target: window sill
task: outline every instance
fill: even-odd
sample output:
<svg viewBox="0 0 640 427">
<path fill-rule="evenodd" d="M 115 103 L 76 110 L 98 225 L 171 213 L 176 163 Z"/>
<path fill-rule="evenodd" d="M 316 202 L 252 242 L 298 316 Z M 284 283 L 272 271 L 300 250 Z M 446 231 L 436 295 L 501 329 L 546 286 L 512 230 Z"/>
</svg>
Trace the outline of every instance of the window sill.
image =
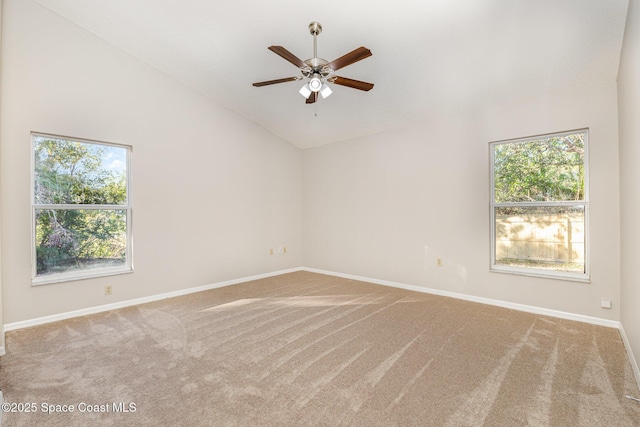
<svg viewBox="0 0 640 427">
<path fill-rule="evenodd" d="M 88 279 L 133 273 L 133 267 L 128 266 L 126 267 L 122 267 L 106 269 L 84 270 L 86 271 L 71 273 L 66 273 L 54 274 L 32 278 L 32 286 L 37 286 L 58 283 L 83 280 Z"/>
<path fill-rule="evenodd" d="M 507 274 L 540 278 L 578 282 L 589 284 L 592 283 L 588 274 L 564 272 L 549 271 L 538 269 L 531 269 L 512 267 L 506 267 L 493 265 L 490 269 L 490 272 L 495 273 Z"/>
</svg>

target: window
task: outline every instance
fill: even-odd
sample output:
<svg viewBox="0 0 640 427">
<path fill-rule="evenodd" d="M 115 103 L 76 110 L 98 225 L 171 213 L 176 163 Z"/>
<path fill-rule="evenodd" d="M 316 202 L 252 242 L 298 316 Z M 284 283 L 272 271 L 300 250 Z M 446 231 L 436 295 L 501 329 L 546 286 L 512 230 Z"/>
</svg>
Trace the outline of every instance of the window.
<svg viewBox="0 0 640 427">
<path fill-rule="evenodd" d="M 491 182 L 492 188 L 491 217 L 492 228 L 491 269 L 496 271 L 581 280 L 588 280 L 588 201 L 586 177 L 588 130 L 569 132 L 515 140 L 490 143 L 492 168 Z"/>
<path fill-rule="evenodd" d="M 32 284 L 41 284 L 121 273 L 132 271 L 131 221 L 132 217 L 130 186 L 130 147 L 126 146 L 42 134 L 32 133 L 33 159 L 32 211 L 33 227 Z"/>
</svg>

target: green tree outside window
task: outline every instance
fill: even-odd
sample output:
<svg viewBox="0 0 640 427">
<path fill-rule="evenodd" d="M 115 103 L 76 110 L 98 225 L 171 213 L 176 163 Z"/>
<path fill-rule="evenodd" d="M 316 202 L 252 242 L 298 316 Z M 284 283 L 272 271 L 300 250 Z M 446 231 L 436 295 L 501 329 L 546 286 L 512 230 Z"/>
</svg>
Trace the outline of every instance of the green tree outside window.
<svg viewBox="0 0 640 427">
<path fill-rule="evenodd" d="M 32 139 L 34 146 L 34 200 L 36 277 L 62 273 L 120 267 L 130 265 L 128 258 L 128 248 L 129 204 L 127 188 L 128 147 L 103 144 L 35 134 Z"/>
</svg>

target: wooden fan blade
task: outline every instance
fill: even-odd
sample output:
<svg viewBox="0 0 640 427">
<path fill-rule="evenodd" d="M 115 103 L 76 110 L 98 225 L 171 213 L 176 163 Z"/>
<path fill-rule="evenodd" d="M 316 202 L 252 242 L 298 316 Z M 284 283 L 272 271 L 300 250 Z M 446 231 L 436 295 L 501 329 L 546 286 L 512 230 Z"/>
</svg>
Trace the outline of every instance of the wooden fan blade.
<svg viewBox="0 0 640 427">
<path fill-rule="evenodd" d="M 364 91 L 370 91 L 374 86 L 374 84 L 338 76 L 334 76 L 332 83 L 356 89 Z"/>
<path fill-rule="evenodd" d="M 345 67 L 368 57 L 372 55 L 371 51 L 362 46 L 336 59 L 328 64 L 327 65 L 335 71 L 341 68 Z"/>
<path fill-rule="evenodd" d="M 316 102 L 318 97 L 318 93 L 316 92 L 312 92 L 309 97 L 306 101 L 306 104 L 311 104 Z"/>
<path fill-rule="evenodd" d="M 253 83 L 253 86 L 258 87 L 286 82 L 299 80 L 302 78 L 298 77 L 287 77 L 289 78 L 284 78 L 266 81 L 258 82 Z"/>
<path fill-rule="evenodd" d="M 299 68 L 304 68 L 308 66 L 300 59 L 283 47 L 281 46 L 269 46 L 268 49 L 280 56 L 294 65 Z"/>
</svg>

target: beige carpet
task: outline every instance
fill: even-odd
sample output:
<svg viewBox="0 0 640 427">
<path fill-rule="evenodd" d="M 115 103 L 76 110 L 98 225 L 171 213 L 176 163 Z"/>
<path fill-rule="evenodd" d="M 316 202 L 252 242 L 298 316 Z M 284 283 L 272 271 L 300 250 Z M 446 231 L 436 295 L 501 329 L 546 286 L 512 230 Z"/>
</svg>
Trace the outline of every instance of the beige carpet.
<svg viewBox="0 0 640 427">
<path fill-rule="evenodd" d="M 4 413 L 4 426 L 225 426 L 347 425 L 510 426 L 640 426 L 640 404 L 624 397 L 640 397 L 618 330 L 306 272 L 299 272 L 196 294 L 7 333 L 7 354 L 0 359 L 0 385 L 8 403 L 34 403 L 31 413 Z M 43 413 L 44 405 L 74 405 L 74 413 Z M 110 412 L 87 412 L 88 408 Z"/>
</svg>

